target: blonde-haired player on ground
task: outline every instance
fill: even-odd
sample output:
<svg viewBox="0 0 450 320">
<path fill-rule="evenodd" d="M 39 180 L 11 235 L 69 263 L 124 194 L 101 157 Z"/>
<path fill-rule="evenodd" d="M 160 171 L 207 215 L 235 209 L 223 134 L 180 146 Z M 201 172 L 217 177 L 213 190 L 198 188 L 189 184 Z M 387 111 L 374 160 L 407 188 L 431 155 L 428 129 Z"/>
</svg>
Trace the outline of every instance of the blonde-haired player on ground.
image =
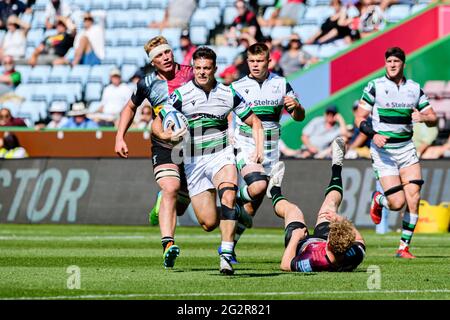
<svg viewBox="0 0 450 320">
<path fill-rule="evenodd" d="M 115 150 L 118 155 L 124 158 L 128 158 L 128 148 L 124 138 L 125 134 L 132 123 L 138 106 L 139 107 L 146 98 L 153 108 L 153 116 L 151 142 L 153 169 L 156 181 L 162 190 L 158 195 L 155 207 L 152 212 L 153 224 L 157 224 L 159 220 L 163 250 L 163 262 L 166 269 L 174 266 L 175 260 L 180 251 L 174 240 L 177 214 L 183 214 L 190 202 L 188 197 L 186 180 L 182 163 L 175 163 L 171 156 L 173 147 L 171 143 L 159 139 L 155 133 L 163 132 L 161 119 L 157 116 L 163 106 L 168 100 L 171 93 L 176 89 L 193 79 L 193 71 L 191 66 L 177 64 L 174 60 L 173 51 L 168 42 L 163 36 L 157 36 L 148 41 L 144 48 L 155 71 L 147 75 L 138 82 L 136 90 L 133 94 L 121 113 L 116 139 Z"/>
<path fill-rule="evenodd" d="M 303 214 L 299 207 L 285 199 L 281 194 L 281 184 L 284 173 L 284 162 L 279 162 L 274 166 L 269 183 L 268 193 L 275 201 L 274 210 L 279 217 L 284 218 L 285 224 L 285 249 L 280 266 L 283 271 L 309 272 L 324 271 L 352 271 L 363 261 L 365 254 L 365 244 L 361 235 L 351 222 L 337 213 L 340 204 L 342 200 L 342 181 L 341 174 L 344 156 L 345 142 L 340 138 L 336 138 L 332 144 L 332 175 L 330 183 L 326 190 L 326 196 L 319 211 L 314 231 L 312 235 L 308 233 Z"/>
</svg>

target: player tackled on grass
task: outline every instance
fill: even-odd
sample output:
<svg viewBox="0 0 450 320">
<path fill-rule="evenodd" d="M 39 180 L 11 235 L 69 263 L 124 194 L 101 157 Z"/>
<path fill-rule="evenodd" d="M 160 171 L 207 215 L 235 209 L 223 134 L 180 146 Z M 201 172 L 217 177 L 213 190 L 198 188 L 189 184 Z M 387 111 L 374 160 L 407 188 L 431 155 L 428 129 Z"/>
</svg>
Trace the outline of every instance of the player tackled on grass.
<svg viewBox="0 0 450 320">
<path fill-rule="evenodd" d="M 251 227 L 253 218 L 262 202 L 267 189 L 268 176 L 273 165 L 279 161 L 280 118 L 283 108 L 289 112 L 294 120 L 301 121 L 305 118 L 305 111 L 292 88 L 285 78 L 269 72 L 270 54 L 269 48 L 264 43 L 255 43 L 247 49 L 247 61 L 250 72 L 248 76 L 232 83 L 232 88 L 241 95 L 262 122 L 265 136 L 264 147 L 264 162 L 260 164 L 252 162 L 250 156 L 255 147 L 250 127 L 238 119 L 235 135 L 235 147 L 237 151 L 237 166 L 245 182 L 239 192 L 239 198 L 244 204 L 245 212 L 249 214 L 250 218 L 239 223 L 235 238 L 236 243 L 246 227 Z"/>
<path fill-rule="evenodd" d="M 234 151 L 228 140 L 228 123 L 227 116 L 233 110 L 240 119 L 250 127 L 254 141 L 254 149 L 250 159 L 255 163 L 261 163 L 263 159 L 263 131 L 261 122 L 258 118 L 245 103 L 241 96 L 231 88 L 217 82 L 214 76 L 216 69 L 216 53 L 205 46 L 197 49 L 193 55 L 194 69 L 194 80 L 176 90 L 171 96 L 168 106 L 164 108 L 160 115 L 164 117 L 173 108 L 185 115 L 189 122 L 189 139 L 184 142 L 183 159 L 192 206 L 199 222 L 205 231 L 213 231 L 219 224 L 222 236 L 220 259 L 220 273 L 233 274 L 234 270 L 230 262 L 234 249 L 234 238 L 239 209 L 236 205 L 237 179 L 237 172 Z M 169 127 L 161 138 L 167 140 L 181 130 L 173 132 Z M 216 193 L 220 202 L 220 211 L 216 206 Z"/>
<path fill-rule="evenodd" d="M 267 193 L 271 197 L 276 214 L 285 220 L 285 249 L 280 266 L 283 271 L 311 272 L 320 271 L 352 271 L 363 261 L 365 254 L 365 244 L 361 235 L 349 220 L 337 214 L 343 195 L 342 181 L 341 174 L 343 163 L 345 147 L 345 143 L 342 138 L 336 138 L 332 144 L 332 175 L 329 185 L 326 190 L 325 198 L 319 211 L 313 235 L 309 235 L 302 211 L 295 205 L 286 200 L 281 194 L 281 185 L 284 173 L 284 162 L 279 162 L 273 167 Z"/>
<path fill-rule="evenodd" d="M 177 214 L 182 215 L 189 204 L 189 198 L 187 192 L 187 184 L 182 165 L 175 164 L 172 160 L 171 155 L 173 146 L 171 142 L 166 142 L 158 139 L 155 133 L 162 132 L 161 120 L 157 115 L 173 91 L 193 78 L 192 67 L 178 64 L 174 62 L 173 52 L 166 39 L 160 35 L 148 41 L 144 48 L 155 71 L 147 75 L 137 84 L 137 88 L 121 113 L 116 140 L 115 150 L 121 157 L 128 158 L 128 147 L 124 140 L 125 135 L 134 118 L 137 109 L 146 98 L 153 108 L 152 136 L 151 134 L 153 171 L 157 182 L 162 191 L 158 195 L 156 203 L 151 216 L 152 224 L 157 224 L 159 220 L 163 250 L 163 261 L 164 267 L 169 268 L 174 266 L 175 260 L 179 253 L 179 248 L 175 243 L 174 237 L 176 224 Z"/>
<path fill-rule="evenodd" d="M 402 258 L 416 258 L 408 251 L 418 218 L 418 208 L 420 200 L 420 190 L 423 183 L 420 164 L 414 144 L 411 139 L 413 135 L 413 122 L 423 122 L 429 127 L 437 125 L 437 118 L 435 114 L 419 84 L 404 77 L 405 53 L 398 47 L 388 48 L 385 54 L 385 63 L 386 75 L 369 82 L 365 89 L 356 114 L 356 123 L 362 132 L 372 139 L 370 148 L 372 160 L 372 164 L 376 177 L 380 182 L 385 194 L 375 191 L 372 195 L 370 214 L 375 224 L 379 224 L 381 220 L 382 207 L 386 207 L 394 211 L 400 211 L 406 203 L 406 210 L 403 216 L 403 228 L 399 248 L 395 256 Z M 372 116 L 372 126 L 367 121 L 368 116 Z"/>
</svg>

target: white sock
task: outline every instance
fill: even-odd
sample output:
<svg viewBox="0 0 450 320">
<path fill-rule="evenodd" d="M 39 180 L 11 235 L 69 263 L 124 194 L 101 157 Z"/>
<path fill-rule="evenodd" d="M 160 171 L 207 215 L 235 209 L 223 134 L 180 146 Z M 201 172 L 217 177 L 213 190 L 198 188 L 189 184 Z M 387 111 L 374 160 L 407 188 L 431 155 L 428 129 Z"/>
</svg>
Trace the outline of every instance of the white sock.
<svg viewBox="0 0 450 320">
<path fill-rule="evenodd" d="M 376 199 L 378 203 L 379 204 L 384 207 L 389 208 L 388 204 L 387 197 L 382 194 L 380 195 L 378 195 L 378 197 Z"/>
<path fill-rule="evenodd" d="M 234 242 L 232 242 L 222 241 L 221 244 L 221 248 L 223 253 L 224 251 L 228 253 L 229 251 L 229 253 L 233 252 L 234 248 Z"/>
</svg>

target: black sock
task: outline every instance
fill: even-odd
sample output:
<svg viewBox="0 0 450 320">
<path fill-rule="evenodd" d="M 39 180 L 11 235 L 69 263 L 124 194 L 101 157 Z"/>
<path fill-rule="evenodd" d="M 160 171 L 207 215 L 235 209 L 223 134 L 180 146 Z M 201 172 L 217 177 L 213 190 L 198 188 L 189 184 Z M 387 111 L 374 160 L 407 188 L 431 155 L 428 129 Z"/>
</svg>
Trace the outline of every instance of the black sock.
<svg viewBox="0 0 450 320">
<path fill-rule="evenodd" d="M 341 173 L 342 169 L 342 166 L 337 165 L 333 165 L 332 168 L 332 176 L 329 184 L 327 188 L 326 189 L 325 195 L 326 195 L 333 190 L 338 191 L 342 196 L 343 192 L 342 181 Z"/>
<path fill-rule="evenodd" d="M 174 238 L 172 237 L 162 237 L 161 240 L 162 245 L 163 249 L 163 253 L 164 252 L 167 246 L 171 241 L 173 245 L 174 243 Z"/>
<path fill-rule="evenodd" d="M 270 191 L 270 193 L 272 197 L 272 204 L 275 209 L 275 204 L 281 200 L 286 199 L 281 193 L 281 187 L 274 186 Z"/>
</svg>

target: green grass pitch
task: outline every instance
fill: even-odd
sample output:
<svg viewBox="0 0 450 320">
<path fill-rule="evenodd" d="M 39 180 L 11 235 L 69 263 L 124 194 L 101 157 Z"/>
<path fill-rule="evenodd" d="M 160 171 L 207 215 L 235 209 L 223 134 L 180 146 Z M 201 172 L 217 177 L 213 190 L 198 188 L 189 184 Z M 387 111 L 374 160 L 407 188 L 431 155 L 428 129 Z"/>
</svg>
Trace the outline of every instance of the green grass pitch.
<svg viewBox="0 0 450 320">
<path fill-rule="evenodd" d="M 283 248 L 283 229 L 252 229 L 246 231 L 236 249 L 239 262 L 234 276 L 220 275 L 217 247 L 220 242 L 219 232 L 206 233 L 198 227 L 178 227 L 176 237 L 181 253 L 173 270 L 164 270 L 162 264 L 162 250 L 158 227 L 54 225 L 0 225 L 0 299 L 149 299 L 153 300 L 182 299 L 271 299 L 284 299 L 450 299 L 450 234 L 414 234 L 411 252 L 419 257 L 413 261 L 394 258 L 400 235 L 396 233 L 378 235 L 370 230 L 362 230 L 368 247 L 365 262 L 353 273 L 286 273 L 278 270 Z M 67 284 L 71 274 L 67 273 L 67 268 L 73 265 L 80 268 L 80 289 L 69 289 Z M 372 274 L 369 270 L 380 270 Z"/>
</svg>

